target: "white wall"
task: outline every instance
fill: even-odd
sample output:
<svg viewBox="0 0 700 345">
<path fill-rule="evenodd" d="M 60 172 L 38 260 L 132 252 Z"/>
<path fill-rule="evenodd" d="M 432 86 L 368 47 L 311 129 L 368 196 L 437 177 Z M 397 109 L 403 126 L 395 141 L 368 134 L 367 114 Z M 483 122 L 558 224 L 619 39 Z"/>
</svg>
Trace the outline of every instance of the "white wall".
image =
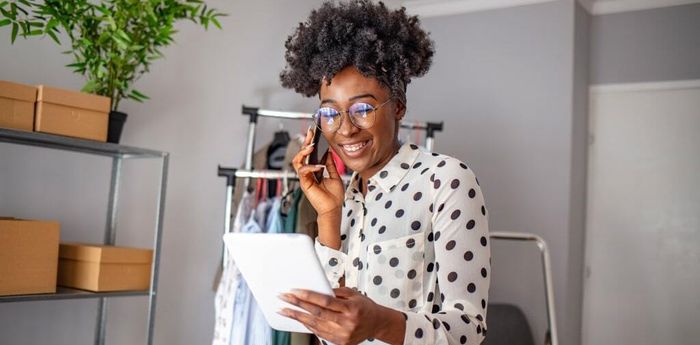
<svg viewBox="0 0 700 345">
<path fill-rule="evenodd" d="M 697 296 L 700 272 L 697 268 L 700 261 L 700 186 L 697 182 L 700 175 L 700 136 L 700 119 L 697 110 L 700 106 L 700 80 L 691 85 L 670 89 L 664 86 L 681 83 L 647 83 L 643 89 L 628 85 L 625 90 L 602 86 L 594 89 L 591 96 L 591 130 L 592 142 L 590 151 L 588 221 L 586 240 L 586 263 L 589 274 L 586 278 L 583 320 L 584 344 L 636 344 L 641 345 L 662 344 L 695 345 L 700 334 L 697 324 L 700 317 L 700 300 Z"/>
<path fill-rule="evenodd" d="M 697 216 L 700 211 L 697 196 L 698 155 L 700 144 L 695 139 L 700 128 L 697 119 L 697 80 L 700 76 L 700 3 L 659 9 L 594 16 L 591 25 L 591 82 L 594 86 L 591 95 L 591 135 L 586 243 L 583 315 L 583 344 L 688 344 L 696 342 L 700 306 L 697 302 L 697 270 L 687 268 L 697 266 L 700 249 Z M 678 86 L 695 85 L 695 89 Z"/>
<path fill-rule="evenodd" d="M 136 84 L 152 98 L 146 104 L 124 103 L 123 108 L 130 115 L 125 128 L 123 143 L 171 152 L 171 167 L 165 213 L 163 252 L 155 337 L 157 344 L 204 344 L 210 342 L 213 326 L 213 292 L 211 287 L 221 248 L 220 236 L 223 226 L 224 180 L 216 176 L 216 164 L 237 165 L 242 161 L 247 119 L 240 115 L 240 104 L 300 110 L 312 109 L 315 103 L 279 87 L 278 75 L 283 67 L 284 39 L 319 1 L 207 1 L 231 15 L 223 19 L 224 30 L 206 32 L 186 22 L 180 25 L 181 32 L 176 36 L 177 44 L 165 50 L 166 60 L 156 61 L 152 71 Z M 0 143 L 0 214 L 61 220 L 63 240 L 101 241 L 104 227 L 110 160 Z M 57 301 L 0 304 L 0 343 L 11 345 L 53 344 L 58 345 L 90 344 L 93 336 L 96 301 Z M 62 66 L 70 62 L 49 39 L 17 42 L 13 47 L 9 42 L 9 30 L 0 29 L 0 79 L 33 84 L 43 83 L 66 88 L 80 88 L 82 81 Z M 154 162 L 140 160 L 126 162 L 117 244 L 150 246 L 158 167 Z M 139 344 L 145 339 L 145 297 L 111 300 L 106 340 L 108 344 Z M 268 138 L 278 123 L 261 123 L 260 139 Z"/>
</svg>

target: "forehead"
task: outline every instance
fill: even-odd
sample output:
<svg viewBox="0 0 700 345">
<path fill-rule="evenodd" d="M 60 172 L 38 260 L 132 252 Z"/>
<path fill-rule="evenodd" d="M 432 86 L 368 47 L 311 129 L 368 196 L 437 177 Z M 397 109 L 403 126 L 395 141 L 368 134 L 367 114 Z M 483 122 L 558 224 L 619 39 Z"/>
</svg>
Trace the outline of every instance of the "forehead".
<svg viewBox="0 0 700 345">
<path fill-rule="evenodd" d="M 361 94 L 372 94 L 378 99 L 383 99 L 388 96 L 389 92 L 387 88 L 374 77 L 367 77 L 363 75 L 353 66 L 349 66 L 340 71 L 331 80 L 329 86 L 326 81 L 322 79 L 319 94 L 321 100 L 331 99 L 338 102 L 343 102 L 354 96 Z"/>
</svg>

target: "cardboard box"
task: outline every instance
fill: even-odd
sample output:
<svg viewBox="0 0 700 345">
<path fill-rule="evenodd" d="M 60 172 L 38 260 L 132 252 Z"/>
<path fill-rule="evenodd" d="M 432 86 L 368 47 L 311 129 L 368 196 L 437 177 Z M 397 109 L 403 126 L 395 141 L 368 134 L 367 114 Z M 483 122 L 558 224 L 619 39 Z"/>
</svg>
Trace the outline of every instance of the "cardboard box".
<svg viewBox="0 0 700 345">
<path fill-rule="evenodd" d="M 147 290 L 150 286 L 152 254 L 153 250 L 111 246 L 71 243 L 61 243 L 59 251 L 58 285 L 97 292 L 104 291 L 116 291 Z"/>
<path fill-rule="evenodd" d="M 87 139 L 105 142 L 107 138 L 107 134 L 110 105 L 110 99 L 106 97 L 49 87 L 40 84 L 38 88 L 35 122 L 34 127 L 35 131 Z"/>
<path fill-rule="evenodd" d="M 37 87 L 14 83 L 0 80 L 0 127 L 29 131 L 33 131 L 34 121 L 34 113 L 38 90 Z"/>
<path fill-rule="evenodd" d="M 57 268 L 60 226 L 58 222 L 44 221 L 23 220 L 8 218 L 0 218 L 0 295 L 36 294 L 41 293 L 56 293 Z"/>
</svg>

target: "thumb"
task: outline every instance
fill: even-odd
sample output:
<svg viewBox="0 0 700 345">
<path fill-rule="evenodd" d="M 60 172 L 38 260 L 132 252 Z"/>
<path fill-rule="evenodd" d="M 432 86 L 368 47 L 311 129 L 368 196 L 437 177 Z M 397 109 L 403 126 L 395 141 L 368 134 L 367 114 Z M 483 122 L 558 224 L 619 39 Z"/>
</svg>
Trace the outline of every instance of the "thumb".
<svg viewBox="0 0 700 345">
<path fill-rule="evenodd" d="M 341 287 L 339 288 L 335 288 L 334 291 L 336 297 L 340 297 L 345 298 L 350 297 L 358 293 L 354 290 L 350 288 L 346 287 Z"/>
</svg>

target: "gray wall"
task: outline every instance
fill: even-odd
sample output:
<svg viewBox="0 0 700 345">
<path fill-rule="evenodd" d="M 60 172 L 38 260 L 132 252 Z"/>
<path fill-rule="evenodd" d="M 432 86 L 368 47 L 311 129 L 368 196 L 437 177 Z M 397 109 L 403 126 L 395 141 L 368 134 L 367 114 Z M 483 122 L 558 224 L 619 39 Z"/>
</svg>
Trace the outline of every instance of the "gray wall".
<svg viewBox="0 0 700 345">
<path fill-rule="evenodd" d="M 206 32 L 187 22 L 180 26 L 181 31 L 176 37 L 177 44 L 165 50 L 166 59 L 155 62 L 152 71 L 136 84 L 152 98 L 146 104 L 124 103 L 123 108 L 129 115 L 123 143 L 168 151 L 171 155 L 171 168 L 166 205 L 162 266 L 155 334 L 157 344 L 205 344 L 210 342 L 213 329 L 213 299 L 212 282 L 220 255 L 225 181 L 216 176 L 216 164 L 237 165 L 242 161 L 247 121 L 240 113 L 241 104 L 302 110 L 312 109 L 315 103 L 279 87 L 278 75 L 283 66 L 284 40 L 298 22 L 305 18 L 318 1 L 207 1 L 231 15 L 223 19 L 225 30 Z M 110 163 L 107 159 L 0 143 L 0 214 L 32 218 L 56 219 L 62 222 L 62 240 L 93 242 L 102 241 Z M 52 344 L 57 345 L 90 344 L 94 332 L 95 301 L 57 301 L 0 304 L 0 343 L 4 345 Z M 17 42 L 13 47 L 9 42 L 9 30 L 0 30 L 0 78 L 31 84 L 43 83 L 66 88 L 80 88 L 82 81 L 62 66 L 70 62 L 49 39 Z M 154 162 L 140 160 L 126 163 L 117 244 L 150 246 L 158 167 Z M 142 344 L 145 333 L 145 298 L 111 299 L 107 333 L 107 344 Z M 269 138 L 279 124 L 270 121 L 261 124 L 260 139 Z M 288 128 L 297 130 L 299 124 L 288 124 Z"/>
<path fill-rule="evenodd" d="M 700 79 L 700 4 L 687 5 L 649 10 L 594 16 L 592 21 L 591 84 L 643 82 L 650 81 Z"/>
<path fill-rule="evenodd" d="M 587 55 L 587 36 L 574 37 L 574 26 L 586 28 L 588 18 L 580 13 L 575 23 L 573 1 L 555 1 L 541 4 L 427 19 L 423 21 L 436 41 L 437 52 L 432 72 L 409 87 L 409 118 L 444 120 L 448 127 L 437 138 L 437 149 L 465 160 L 474 168 L 480 180 L 490 212 L 491 230 L 531 232 L 543 236 L 551 248 L 560 338 L 564 344 L 577 344 L 579 340 L 581 279 L 585 169 L 586 79 L 579 81 L 574 91 L 574 65 L 582 66 L 576 69 L 577 78 L 587 74 L 586 59 L 574 59 L 574 51 Z M 491 301 L 515 303 L 524 310 L 530 321 L 538 343 L 542 343 L 546 324 L 541 270 L 535 247 L 493 243 L 493 266 Z"/>
</svg>

